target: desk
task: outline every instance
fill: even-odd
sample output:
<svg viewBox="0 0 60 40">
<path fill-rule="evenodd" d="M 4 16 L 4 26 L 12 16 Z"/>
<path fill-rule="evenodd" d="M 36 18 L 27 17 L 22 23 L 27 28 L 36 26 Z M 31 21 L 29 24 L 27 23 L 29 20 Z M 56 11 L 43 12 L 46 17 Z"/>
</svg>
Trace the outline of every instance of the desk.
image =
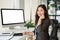
<svg viewBox="0 0 60 40">
<path fill-rule="evenodd" d="M 26 39 L 27 35 L 21 36 L 12 36 L 14 35 L 8 36 L 2 36 L 1 34 L 0 39 L 1 40 L 28 40 Z M 21 33 L 25 31 L 31 31 L 35 29 L 33 28 L 32 28 L 28 30 L 26 28 L 22 28 L 20 29 L 13 29 L 15 30 L 4 29 L 0 30 L 0 33 L 8 33 L 12 32 L 17 33 Z"/>
<path fill-rule="evenodd" d="M 26 40 L 26 36 L 12 36 L 14 37 L 10 40 Z"/>
<path fill-rule="evenodd" d="M 26 40 L 26 36 L 0 36 L 0 40 Z"/>
<path fill-rule="evenodd" d="M 29 40 L 29 36 L 27 35 L 23 35 L 25 36 L 13 36 L 11 40 Z M 33 35 L 33 40 L 35 40 L 34 37 Z"/>
<path fill-rule="evenodd" d="M 13 36 L 0 36 L 0 40 L 8 40 Z"/>
<path fill-rule="evenodd" d="M 28 36 L 26 35 L 22 36 L 0 36 L 0 40 L 28 40 Z M 33 40 L 34 40 L 34 39 L 33 38 Z"/>
</svg>

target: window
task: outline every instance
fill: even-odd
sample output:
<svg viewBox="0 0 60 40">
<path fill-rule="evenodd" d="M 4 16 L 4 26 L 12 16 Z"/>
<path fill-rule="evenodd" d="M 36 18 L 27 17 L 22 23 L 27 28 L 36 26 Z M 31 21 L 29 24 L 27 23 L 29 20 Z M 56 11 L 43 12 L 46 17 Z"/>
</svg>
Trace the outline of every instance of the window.
<svg viewBox="0 0 60 40">
<path fill-rule="evenodd" d="M 60 1 L 58 0 L 48 0 L 47 3 L 48 11 L 50 19 L 57 19 L 59 23 L 60 23 L 59 19 L 60 21 Z"/>
</svg>

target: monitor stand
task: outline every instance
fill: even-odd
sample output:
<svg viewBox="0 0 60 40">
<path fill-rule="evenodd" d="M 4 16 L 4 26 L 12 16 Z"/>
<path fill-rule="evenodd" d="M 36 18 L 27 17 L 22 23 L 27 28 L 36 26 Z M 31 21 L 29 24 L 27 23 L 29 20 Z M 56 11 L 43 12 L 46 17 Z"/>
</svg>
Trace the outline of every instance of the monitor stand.
<svg viewBox="0 0 60 40">
<path fill-rule="evenodd" d="M 9 26 L 10 31 L 11 30 L 14 30 L 15 28 L 15 26 L 11 25 L 13 26 Z"/>
<path fill-rule="evenodd" d="M 10 31 L 12 29 L 13 31 L 14 27 L 9 27 Z"/>
<path fill-rule="evenodd" d="M 17 29 L 21 29 L 21 27 L 16 25 L 15 26 L 13 25 L 8 27 L 10 28 L 8 29 L 12 30 Z"/>
</svg>

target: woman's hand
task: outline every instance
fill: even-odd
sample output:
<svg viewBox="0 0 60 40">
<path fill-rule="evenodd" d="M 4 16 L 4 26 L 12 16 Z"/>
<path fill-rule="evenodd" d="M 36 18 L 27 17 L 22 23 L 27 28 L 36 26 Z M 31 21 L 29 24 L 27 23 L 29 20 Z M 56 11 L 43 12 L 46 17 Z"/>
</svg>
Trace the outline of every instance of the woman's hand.
<svg viewBox="0 0 60 40">
<path fill-rule="evenodd" d="M 44 15 L 41 15 L 38 21 L 38 24 L 36 25 L 40 25 L 43 18 L 44 19 L 45 18 Z"/>
<path fill-rule="evenodd" d="M 40 18 L 40 20 L 45 18 L 43 14 L 42 16 L 40 16 L 39 20 Z"/>
<path fill-rule="evenodd" d="M 34 35 L 34 33 L 33 32 L 29 32 L 29 35 Z"/>
<path fill-rule="evenodd" d="M 34 35 L 34 33 L 32 32 L 23 32 L 23 35 Z"/>
<path fill-rule="evenodd" d="M 23 32 L 23 35 L 28 35 L 29 36 L 29 40 L 33 40 L 34 38 L 33 39 L 34 33 L 32 32 Z"/>
</svg>

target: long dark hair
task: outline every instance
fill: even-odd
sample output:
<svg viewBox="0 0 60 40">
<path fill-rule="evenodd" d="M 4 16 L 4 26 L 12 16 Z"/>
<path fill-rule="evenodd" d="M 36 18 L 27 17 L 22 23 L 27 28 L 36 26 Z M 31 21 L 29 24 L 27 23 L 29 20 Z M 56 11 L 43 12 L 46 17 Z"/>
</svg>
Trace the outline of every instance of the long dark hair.
<svg viewBox="0 0 60 40">
<path fill-rule="evenodd" d="M 42 4 L 38 6 L 36 11 L 35 20 L 35 26 L 37 24 L 39 17 L 37 14 L 38 8 L 41 7 L 43 8 L 45 13 L 44 12 L 45 19 L 49 19 L 48 12 L 48 11 L 45 5 L 43 4 Z"/>
</svg>

